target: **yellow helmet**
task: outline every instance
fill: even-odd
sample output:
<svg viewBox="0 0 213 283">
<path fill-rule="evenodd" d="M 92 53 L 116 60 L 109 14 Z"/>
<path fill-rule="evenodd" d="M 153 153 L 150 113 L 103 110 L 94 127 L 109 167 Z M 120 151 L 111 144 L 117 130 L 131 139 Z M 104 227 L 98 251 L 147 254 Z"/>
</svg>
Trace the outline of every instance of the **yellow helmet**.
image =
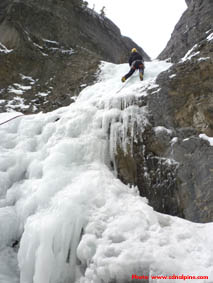
<svg viewBox="0 0 213 283">
<path fill-rule="evenodd" d="M 135 48 L 134 47 L 131 51 L 131 53 L 137 52 L 137 49 Z"/>
</svg>

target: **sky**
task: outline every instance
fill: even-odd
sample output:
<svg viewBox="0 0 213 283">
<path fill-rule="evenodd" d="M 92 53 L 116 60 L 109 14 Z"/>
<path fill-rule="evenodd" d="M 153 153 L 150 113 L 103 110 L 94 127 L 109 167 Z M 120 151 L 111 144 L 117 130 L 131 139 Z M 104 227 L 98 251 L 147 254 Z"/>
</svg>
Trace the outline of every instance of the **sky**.
<svg viewBox="0 0 213 283">
<path fill-rule="evenodd" d="M 144 50 L 152 59 L 156 58 L 165 47 L 170 38 L 172 31 L 183 13 L 187 8 L 185 0 L 136 0 L 132 1 L 128 0 L 87 0 L 91 9 L 95 4 L 95 9 L 98 13 L 104 5 L 105 7 L 105 14 L 110 19 L 120 28 L 122 35 L 128 36 L 144 49 Z"/>
</svg>

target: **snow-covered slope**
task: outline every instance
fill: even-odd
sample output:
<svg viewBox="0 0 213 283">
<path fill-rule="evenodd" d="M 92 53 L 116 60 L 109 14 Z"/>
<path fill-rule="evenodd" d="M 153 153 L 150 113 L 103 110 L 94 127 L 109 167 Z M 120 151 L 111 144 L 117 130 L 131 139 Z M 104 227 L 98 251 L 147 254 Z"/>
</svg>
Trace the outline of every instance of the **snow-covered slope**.
<svg viewBox="0 0 213 283">
<path fill-rule="evenodd" d="M 196 282 L 213 282 L 213 251 L 212 242 L 213 224 L 198 224 L 155 212 L 147 203 L 146 199 L 140 197 L 136 188 L 125 186 L 116 177 L 116 170 L 111 170 L 117 142 L 121 144 L 124 149 L 132 143 L 128 130 L 130 125 L 132 138 L 136 131 L 143 131 L 143 127 L 148 123 L 146 107 L 138 107 L 136 102 L 139 97 L 147 95 L 146 89 L 156 87 L 155 82 L 156 75 L 170 66 L 167 62 L 154 61 L 146 64 L 145 80 L 140 82 L 137 73 L 123 86 L 119 79 L 129 70 L 127 64 L 117 65 L 103 62 L 99 82 L 83 90 L 76 102 L 69 106 L 47 114 L 30 115 L 16 118 L 0 126 L 0 232 L 0 283 L 19 282 L 17 266 L 14 260 L 15 251 L 10 246 L 20 238 L 20 247 L 18 253 L 18 262 L 20 270 L 20 283 L 87 283 L 132 282 L 132 273 L 140 276 L 149 274 L 152 283 L 151 275 L 171 275 L 209 276 L 209 280 L 197 279 Z M 15 116 L 21 113 L 0 114 L 0 123 Z M 166 280 L 159 279 L 152 282 L 163 282 Z M 178 282 L 171 278 L 168 282 Z"/>
</svg>

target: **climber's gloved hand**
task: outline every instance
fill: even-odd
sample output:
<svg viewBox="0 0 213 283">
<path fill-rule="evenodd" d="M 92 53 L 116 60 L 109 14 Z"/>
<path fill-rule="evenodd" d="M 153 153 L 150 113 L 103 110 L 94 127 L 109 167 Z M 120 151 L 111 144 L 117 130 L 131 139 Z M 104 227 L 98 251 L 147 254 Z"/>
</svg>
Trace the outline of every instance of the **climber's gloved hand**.
<svg viewBox="0 0 213 283">
<path fill-rule="evenodd" d="M 125 75 L 124 77 L 122 77 L 121 81 L 124 82 L 126 81 Z"/>
</svg>

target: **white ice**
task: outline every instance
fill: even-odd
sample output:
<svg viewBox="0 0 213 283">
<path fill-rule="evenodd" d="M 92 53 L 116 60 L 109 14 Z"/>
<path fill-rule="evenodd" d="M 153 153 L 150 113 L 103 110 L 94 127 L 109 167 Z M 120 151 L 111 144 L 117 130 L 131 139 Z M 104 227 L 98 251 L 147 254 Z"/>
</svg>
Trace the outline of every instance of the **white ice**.
<svg viewBox="0 0 213 283">
<path fill-rule="evenodd" d="M 0 115 L 0 124 L 5 123 L 7 121 L 14 119 L 15 117 L 19 117 L 24 116 L 23 114 L 19 112 L 13 111 L 14 112 L 10 112 L 2 113 Z"/>
<path fill-rule="evenodd" d="M 157 75 L 172 65 L 165 62 L 155 61 L 146 64 L 144 82 L 140 81 L 137 73 L 123 85 L 119 80 L 129 69 L 127 64 L 117 65 L 103 62 L 98 82 L 94 85 L 85 88 L 74 104 L 46 114 L 29 115 L 12 120 L 0 127 L 0 226 L 1 230 L 0 247 L 0 262 L 6 263 L 0 269 L 1 283 L 73 283 L 108 283 L 115 278 L 120 283 L 131 281 L 132 273 L 140 275 L 147 273 L 155 275 L 163 275 L 184 274 L 209 276 L 210 280 L 205 282 L 213 282 L 213 249 L 212 242 L 213 224 L 198 224 L 174 217 L 157 213 L 147 204 L 147 200 L 139 196 L 136 188 L 123 185 L 110 166 L 114 159 L 118 143 L 124 150 L 129 151 L 135 134 L 140 134 L 148 123 L 146 107 L 137 107 L 137 99 L 148 94 L 145 90 L 157 86 L 155 80 Z M 14 252 L 10 247 L 16 240 L 21 242 L 18 254 L 18 263 L 20 270 L 20 282 L 18 278 L 16 262 L 14 262 Z M 4 114 L 0 114 L 0 122 L 7 118 Z M 199 283 L 204 283 L 203 279 L 195 281 Z M 158 279 L 158 283 L 166 281 Z"/>
</svg>

